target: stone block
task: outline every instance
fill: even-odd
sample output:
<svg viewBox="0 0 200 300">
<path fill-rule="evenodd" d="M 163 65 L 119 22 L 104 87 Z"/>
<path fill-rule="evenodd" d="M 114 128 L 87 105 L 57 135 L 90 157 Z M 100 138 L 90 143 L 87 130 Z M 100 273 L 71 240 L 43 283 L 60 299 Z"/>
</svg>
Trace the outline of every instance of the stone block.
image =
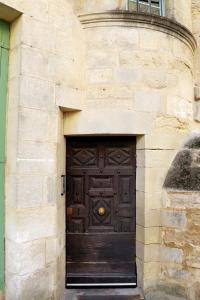
<svg viewBox="0 0 200 300">
<path fill-rule="evenodd" d="M 46 242 L 46 264 L 48 264 L 52 262 L 55 262 L 57 258 L 57 239 L 55 238 L 51 239 L 47 239 Z"/>
<path fill-rule="evenodd" d="M 138 167 L 136 170 L 136 190 L 140 191 L 141 192 L 145 192 L 145 178 L 146 180 L 145 176 L 146 170 L 145 168 Z"/>
<path fill-rule="evenodd" d="M 78 82 L 79 88 L 85 77 L 79 61 L 77 63 L 75 58 L 73 57 L 66 57 L 58 55 L 53 53 L 49 53 L 46 59 L 47 59 L 48 67 L 48 75 L 44 78 L 48 78 L 51 82 L 52 81 L 56 82 L 57 85 L 65 84 L 70 87 L 76 87 Z M 43 63 L 44 65 L 44 62 L 40 62 Z"/>
<path fill-rule="evenodd" d="M 162 206 L 162 190 L 158 191 L 154 191 L 145 193 L 145 212 L 148 212 L 150 210 L 160 209 Z"/>
<path fill-rule="evenodd" d="M 178 130 L 175 128 L 170 128 L 170 126 L 164 125 L 165 128 L 153 131 L 151 131 L 151 133 L 146 136 L 146 148 L 153 149 L 162 149 L 177 150 L 181 146 L 184 139 L 187 133 L 188 132 L 183 129 L 184 130 Z"/>
<path fill-rule="evenodd" d="M 126 49 L 132 49 L 130 50 L 138 49 L 139 47 L 139 31 L 135 28 L 131 28 L 121 27 L 120 29 L 119 27 L 117 31 L 116 29 L 116 43 L 119 47 L 120 51 Z"/>
<path fill-rule="evenodd" d="M 153 51 L 157 51 L 157 49 L 162 48 L 163 50 L 163 56 L 165 51 L 169 51 L 170 50 L 169 47 L 170 43 L 169 42 L 170 36 L 165 34 L 164 33 L 153 30 L 150 32 L 143 28 L 139 30 L 140 44 L 140 48 L 144 50 Z M 148 37 L 151 36 L 151 39 Z"/>
<path fill-rule="evenodd" d="M 175 192 L 170 192 L 168 191 L 165 195 L 164 203 L 165 207 L 169 207 L 177 209 L 188 209 L 186 208 L 193 209 L 199 209 L 200 207 L 200 196 L 199 192 L 192 191 L 188 192 L 187 191 L 179 192 L 173 191 Z"/>
<path fill-rule="evenodd" d="M 10 51 L 9 60 L 9 72 L 8 77 L 9 75 L 9 80 L 20 75 L 21 71 L 22 54 L 22 50 L 20 46 L 19 46 L 17 47 L 16 47 Z"/>
<path fill-rule="evenodd" d="M 6 300 L 14 300 L 41 299 L 46 300 L 54 298 L 54 291 L 55 277 L 56 271 L 54 265 L 47 266 L 48 267 L 30 274 L 23 275 L 23 276 L 7 274 L 7 281 Z"/>
<path fill-rule="evenodd" d="M 99 68 L 111 68 L 115 67 L 118 63 L 118 52 L 115 50 L 109 50 L 105 52 L 95 48 L 96 49 L 89 49 L 87 52 L 87 58 L 86 56 L 87 62 L 87 66 L 90 68 L 98 69 Z"/>
<path fill-rule="evenodd" d="M 174 96 L 172 96 L 167 98 L 167 114 L 174 116 L 178 118 L 187 119 L 191 119 L 193 115 L 193 104 L 185 98 Z"/>
<path fill-rule="evenodd" d="M 144 208 L 137 208 L 136 221 L 137 224 L 146 227 L 159 227 L 160 225 L 160 209 L 150 209 L 146 211 L 145 212 Z"/>
<path fill-rule="evenodd" d="M 144 261 L 144 245 L 145 247 L 144 243 L 137 241 L 136 242 L 136 255 L 139 260 Z"/>
<path fill-rule="evenodd" d="M 159 291 L 155 292 L 151 292 L 146 295 L 146 300 L 162 300 L 160 299 L 165 300 L 188 300 L 187 298 L 180 296 L 182 297 L 171 295 L 172 294 L 167 294 L 163 292 Z"/>
<path fill-rule="evenodd" d="M 25 140 L 41 141 L 45 141 L 56 142 L 57 127 L 56 116 L 55 114 L 51 114 L 37 109 L 29 109 L 25 108 L 19 112 L 19 130 L 21 137 Z M 54 122 L 53 126 L 51 125 L 53 120 L 54 118 Z M 53 138 L 52 140 L 50 137 L 50 133 Z"/>
<path fill-rule="evenodd" d="M 48 0 L 42 0 L 38 2 L 33 6 L 31 2 L 27 1 L 23 1 L 21 4 L 21 5 L 23 8 L 23 10 L 25 13 L 26 14 L 33 18 L 37 19 L 43 22 L 44 23 L 48 23 Z"/>
<path fill-rule="evenodd" d="M 183 262 L 183 253 L 182 249 L 174 248 L 161 247 L 160 250 L 160 258 L 161 262 L 169 263 L 173 263 L 180 264 Z"/>
<path fill-rule="evenodd" d="M 145 228 L 145 244 L 159 244 L 161 241 L 161 236 L 160 227 L 148 227 L 150 228 Z"/>
<path fill-rule="evenodd" d="M 144 280 L 150 280 L 148 279 L 152 280 L 153 278 L 158 280 L 158 277 L 160 269 L 160 264 L 157 262 L 147 262 L 149 263 L 144 263 Z"/>
<path fill-rule="evenodd" d="M 15 114 L 17 114 L 18 104 L 19 106 L 20 100 L 20 90 L 21 80 L 20 76 L 16 77 L 12 77 L 9 81 L 8 83 L 9 87 L 9 91 L 8 98 L 9 96 L 9 101 L 7 109 L 10 113 L 13 110 L 15 110 Z M 12 115 L 11 114 L 10 118 L 14 120 L 14 116 Z"/>
<path fill-rule="evenodd" d="M 149 227 L 149 228 L 137 225 L 136 228 L 136 240 L 140 242 L 146 244 L 144 245 L 155 244 L 159 244 L 161 242 L 161 238 L 160 227 Z"/>
<path fill-rule="evenodd" d="M 159 167 L 157 168 L 145 168 L 145 192 L 148 193 L 157 192 L 161 192 L 167 173 L 168 169 L 166 168 Z"/>
<path fill-rule="evenodd" d="M 45 160 L 55 160 L 56 156 L 56 143 L 51 143 L 36 141 L 24 141 L 20 140 L 19 143 L 18 154 L 18 158 L 21 159 L 26 159 Z"/>
<path fill-rule="evenodd" d="M 187 220 L 186 213 L 185 211 L 169 210 L 163 210 L 161 213 L 161 224 L 163 227 L 167 227 L 176 228 L 184 230 L 186 228 L 187 224 Z"/>
<path fill-rule="evenodd" d="M 57 196 L 57 181 L 56 183 L 57 178 L 55 177 L 51 177 L 49 176 L 45 178 L 44 187 L 44 197 L 45 201 L 49 204 L 56 204 Z M 60 193 L 61 187 L 61 183 L 58 190 L 59 190 Z"/>
<path fill-rule="evenodd" d="M 69 111 L 79 111 L 83 109 L 84 107 L 85 93 L 85 89 L 84 91 L 81 86 L 83 85 L 80 83 L 73 87 L 69 87 L 65 85 L 67 84 L 62 84 L 56 85 L 55 90 L 55 95 L 56 105 L 60 107 L 64 112 Z"/>
<path fill-rule="evenodd" d="M 148 244 L 150 245 L 145 245 L 144 250 L 144 262 L 159 262 L 160 260 L 160 245 L 158 244 Z"/>
<path fill-rule="evenodd" d="M 6 269 L 10 274 L 23 275 L 37 271 L 44 268 L 45 266 L 45 240 L 37 240 L 33 241 L 24 243 L 16 243 L 11 241 L 7 241 L 6 245 L 7 253 L 6 265 Z"/>
<path fill-rule="evenodd" d="M 104 83 L 109 82 L 113 80 L 113 70 L 110 68 L 103 68 L 101 69 L 88 69 L 87 74 L 87 78 L 89 83 L 91 84 Z"/>
<path fill-rule="evenodd" d="M 24 45 L 21 48 L 21 74 L 25 75 L 39 78 L 44 79 L 44 80 L 48 78 L 49 70 L 49 64 L 50 60 L 49 59 L 49 55 L 45 52 L 35 48 L 34 49 L 28 46 Z"/>
<path fill-rule="evenodd" d="M 54 35 L 55 37 L 55 31 L 53 31 L 49 24 L 48 24 L 33 17 L 26 14 L 22 16 L 22 23 L 21 43 L 31 47 L 31 48 L 35 48 L 43 50 L 49 52 L 54 52 L 55 50 L 55 40 Z"/>
<path fill-rule="evenodd" d="M 149 112 L 160 113 L 164 112 L 164 107 L 165 105 L 163 97 L 158 91 L 154 92 L 150 91 L 136 91 L 135 94 L 135 106 L 134 106 L 137 111 L 144 111 Z"/>
<path fill-rule="evenodd" d="M 55 111 L 56 107 L 55 106 L 55 89 L 53 83 L 49 82 L 49 81 L 31 77 L 27 76 L 21 76 L 20 79 L 20 104 L 25 107 L 39 109 L 47 111 Z"/>
<path fill-rule="evenodd" d="M 17 206 L 18 208 L 33 207 L 46 204 L 45 203 L 44 194 L 44 183 L 45 177 L 39 176 L 33 176 L 29 175 L 31 176 L 21 176 L 16 178 L 16 196 Z"/>
<path fill-rule="evenodd" d="M 32 208 L 28 208 L 21 210 L 20 209 L 17 213 L 17 226 L 15 229 L 16 238 L 18 242 L 22 242 L 29 241 L 36 239 L 46 238 L 50 237 L 54 237 L 56 234 L 56 207 L 54 206 L 46 206 L 48 207 Z"/>
<path fill-rule="evenodd" d="M 193 247 L 192 252 L 191 250 L 188 256 L 187 254 L 186 261 L 186 265 L 189 267 L 194 268 L 199 270 L 200 268 L 200 247 Z"/>
<path fill-rule="evenodd" d="M 146 149 L 144 150 L 138 150 L 137 153 L 137 159 L 136 159 L 138 168 L 139 167 L 153 168 L 157 167 L 155 168 L 163 167 L 161 168 L 169 167 L 176 153 L 176 151 L 174 150 L 164 150 L 166 149 L 161 150 L 157 149 L 151 150 Z"/>
<path fill-rule="evenodd" d="M 165 67 L 166 66 L 163 66 L 159 68 L 158 67 L 154 68 L 147 68 L 143 70 L 143 80 L 149 88 L 158 90 L 166 88 L 168 84 L 167 81 L 167 73 Z M 149 100 L 151 103 L 151 99 L 152 97 L 150 94 L 150 98 Z"/>
<path fill-rule="evenodd" d="M 194 103 L 194 120 L 200 122 L 200 101 L 198 101 Z"/>
<path fill-rule="evenodd" d="M 143 134 L 150 131 L 153 118 L 153 114 L 141 112 L 136 112 L 129 110 L 116 109 L 112 109 L 112 122 L 110 122 L 110 110 L 106 109 L 105 106 L 98 110 L 94 108 L 89 110 L 85 110 L 81 112 L 68 113 L 64 118 L 64 135 L 94 134 L 127 134 L 135 134 L 137 131 L 137 134 Z"/>
<path fill-rule="evenodd" d="M 18 170 L 18 174 L 28 175 L 54 175 L 56 172 L 56 161 L 51 159 L 18 159 L 17 164 Z"/>
<path fill-rule="evenodd" d="M 111 84 L 113 85 L 107 84 L 100 84 L 93 86 L 93 85 L 88 88 L 86 92 L 87 94 L 87 98 L 90 99 L 94 100 L 94 103 L 96 103 L 96 99 L 109 99 L 111 103 L 111 101 L 112 97 L 114 101 L 121 101 L 121 102 L 125 110 L 126 106 L 124 104 L 125 99 L 131 98 L 132 100 L 132 104 L 134 101 L 134 92 L 132 86 L 128 84 Z M 118 106 L 120 104 L 119 102 Z"/>
<path fill-rule="evenodd" d="M 116 81 L 123 82 L 129 82 L 134 83 L 139 80 L 140 74 L 139 70 L 137 69 L 130 68 L 126 67 L 120 67 L 122 68 L 118 68 L 114 69 L 114 78 Z"/>
</svg>

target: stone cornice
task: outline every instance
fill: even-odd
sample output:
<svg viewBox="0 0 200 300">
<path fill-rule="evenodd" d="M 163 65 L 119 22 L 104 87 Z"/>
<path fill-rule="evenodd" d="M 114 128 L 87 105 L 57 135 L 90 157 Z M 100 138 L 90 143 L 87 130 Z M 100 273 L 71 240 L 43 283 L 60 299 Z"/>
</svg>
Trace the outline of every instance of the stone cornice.
<svg viewBox="0 0 200 300">
<path fill-rule="evenodd" d="M 180 39 L 190 45 L 194 52 L 196 48 L 197 44 L 195 39 L 192 33 L 184 26 L 177 22 L 173 20 L 168 18 L 150 14 L 144 13 L 140 13 L 125 11 L 110 11 L 108 12 L 94 13 L 82 15 L 78 16 L 84 28 L 99 27 L 121 26 L 127 27 L 148 28 L 163 32 L 170 35 L 174 36 Z"/>
</svg>

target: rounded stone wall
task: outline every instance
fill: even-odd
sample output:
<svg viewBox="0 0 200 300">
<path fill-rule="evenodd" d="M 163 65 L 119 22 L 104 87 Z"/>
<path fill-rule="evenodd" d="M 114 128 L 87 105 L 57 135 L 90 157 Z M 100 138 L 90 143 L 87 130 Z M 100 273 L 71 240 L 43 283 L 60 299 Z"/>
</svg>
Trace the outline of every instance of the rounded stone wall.
<svg viewBox="0 0 200 300">
<path fill-rule="evenodd" d="M 87 120 L 91 119 L 95 127 L 95 133 L 142 134 L 152 132 L 159 122 L 174 122 L 180 122 L 177 129 L 187 130 L 189 122 L 193 119 L 193 53 L 195 46 L 195 42 L 190 32 L 180 25 L 162 17 L 152 16 L 146 14 L 113 12 L 111 13 L 104 13 L 84 15 L 80 19 L 85 30 L 86 38 L 86 91 L 83 109 L 78 121 L 83 124 L 77 128 L 80 132 L 90 131 L 91 125 Z M 74 124 L 77 114 L 68 120 L 67 129 L 69 133 L 73 133 Z M 112 111 L 113 124 L 110 123 L 110 111 Z"/>
<path fill-rule="evenodd" d="M 127 6 L 128 1 L 126 0 L 92 0 L 94 1 L 88 0 L 69 0 L 71 3 L 75 11 L 78 15 L 100 12 L 116 10 L 119 11 L 119 10 L 123 11 L 127 9 L 128 5 Z M 164 15 L 169 18 L 173 20 L 175 20 L 188 28 L 192 29 L 192 19 L 191 4 L 191 0 L 164 0 Z"/>
</svg>

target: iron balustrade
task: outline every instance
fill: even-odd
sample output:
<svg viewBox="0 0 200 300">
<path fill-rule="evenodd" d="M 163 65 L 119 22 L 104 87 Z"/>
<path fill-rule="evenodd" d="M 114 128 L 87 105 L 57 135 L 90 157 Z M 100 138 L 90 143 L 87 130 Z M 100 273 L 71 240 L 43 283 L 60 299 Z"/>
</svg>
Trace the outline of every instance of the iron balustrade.
<svg viewBox="0 0 200 300">
<path fill-rule="evenodd" d="M 164 16 L 164 0 L 127 0 L 127 10 L 132 10 L 137 12 L 141 12 L 153 14 Z"/>
</svg>

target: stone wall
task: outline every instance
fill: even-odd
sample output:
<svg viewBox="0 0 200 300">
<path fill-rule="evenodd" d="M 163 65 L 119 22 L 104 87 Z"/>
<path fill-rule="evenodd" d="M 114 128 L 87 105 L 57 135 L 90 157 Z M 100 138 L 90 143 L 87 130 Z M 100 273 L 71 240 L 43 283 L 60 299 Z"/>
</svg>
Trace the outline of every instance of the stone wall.
<svg viewBox="0 0 200 300">
<path fill-rule="evenodd" d="M 118 12 L 125 6 L 125 1 L 103 0 L 96 1 L 48 0 L 32 1 L 2 0 L 0 4 L 0 8 L 4 6 L 5 18 L 10 19 L 10 6 L 23 14 L 11 24 L 11 34 L 8 110 L 6 187 L 6 300 L 47 299 L 63 299 L 65 268 L 65 198 L 60 196 L 61 190 L 60 176 L 65 172 L 65 144 L 64 135 L 108 134 L 113 135 L 137 135 L 137 261 L 139 285 L 147 292 L 155 289 L 166 290 L 167 285 L 171 294 L 175 286 L 179 286 L 178 295 L 185 295 L 182 282 L 176 281 L 174 276 L 184 276 L 183 268 L 187 252 L 178 244 L 172 244 L 167 239 L 171 230 L 182 233 L 180 226 L 184 228 L 186 237 L 191 225 L 191 215 L 182 207 L 176 210 L 172 205 L 163 204 L 162 188 L 167 172 L 174 157 L 182 142 L 191 130 L 199 127 L 193 120 L 193 103 L 194 69 L 193 60 L 195 43 L 190 33 L 178 24 L 158 17 L 143 16 L 143 18 Z M 191 28 L 190 0 L 169 0 L 168 15 Z M 92 15 L 80 18 L 81 23 L 72 11 L 71 4 L 75 5 L 75 12 L 99 12 L 116 9 L 116 13 L 99 14 L 99 19 Z M 171 189 L 164 199 L 172 197 Z M 193 285 L 199 287 L 195 280 L 193 275 Z M 187 292 L 191 293 L 196 290 L 187 288 Z M 177 273 L 173 270 L 173 266 L 178 266 Z M 163 222 L 160 217 L 161 210 Z M 190 294 L 192 300 L 196 299 Z"/>
<path fill-rule="evenodd" d="M 193 57 L 194 53 L 190 43 L 163 27 L 163 19 L 151 17 L 151 24 L 148 23 L 148 16 L 139 17 L 119 12 L 92 14 L 80 17 L 86 36 L 86 95 L 83 112 L 66 113 L 64 121 L 64 134 L 99 134 L 138 135 L 137 142 L 137 181 L 136 185 L 137 193 L 137 255 L 138 283 L 146 292 L 150 288 L 155 287 L 159 281 L 161 264 L 160 251 L 161 242 L 160 219 L 160 211 L 162 207 L 162 189 L 165 177 L 172 160 L 183 139 L 188 133 L 193 122 Z M 159 29 L 153 24 L 161 20 Z M 141 18 L 146 24 L 141 26 Z"/>
<path fill-rule="evenodd" d="M 200 221 L 200 188 L 199 173 L 200 167 L 199 163 L 200 151 L 200 139 L 198 135 L 191 138 L 177 154 L 167 175 L 164 185 L 166 191 L 163 200 L 163 208 L 161 212 L 161 223 L 162 243 L 160 251 L 161 266 L 160 283 L 159 289 L 166 292 L 170 295 L 179 295 L 180 299 L 196 300 L 200 298 L 200 286 L 199 282 L 200 266 L 200 243 L 199 239 Z"/>
<path fill-rule="evenodd" d="M 30 1 L 5 0 L 0 2 L 0 9 L 3 9 L 5 19 L 9 19 L 13 10 L 17 10 L 23 14 L 11 23 L 11 30 L 8 107 L 6 180 L 6 300 L 49 299 L 62 299 L 64 294 L 65 280 L 65 197 L 61 197 L 61 185 L 60 178 L 65 172 L 65 144 L 63 132 L 63 114 L 59 108 L 63 107 L 67 110 L 75 110 L 81 106 L 84 82 L 84 65 L 83 61 L 84 51 L 82 29 L 69 4 L 62 0 L 58 2 L 52 0 Z"/>
</svg>

